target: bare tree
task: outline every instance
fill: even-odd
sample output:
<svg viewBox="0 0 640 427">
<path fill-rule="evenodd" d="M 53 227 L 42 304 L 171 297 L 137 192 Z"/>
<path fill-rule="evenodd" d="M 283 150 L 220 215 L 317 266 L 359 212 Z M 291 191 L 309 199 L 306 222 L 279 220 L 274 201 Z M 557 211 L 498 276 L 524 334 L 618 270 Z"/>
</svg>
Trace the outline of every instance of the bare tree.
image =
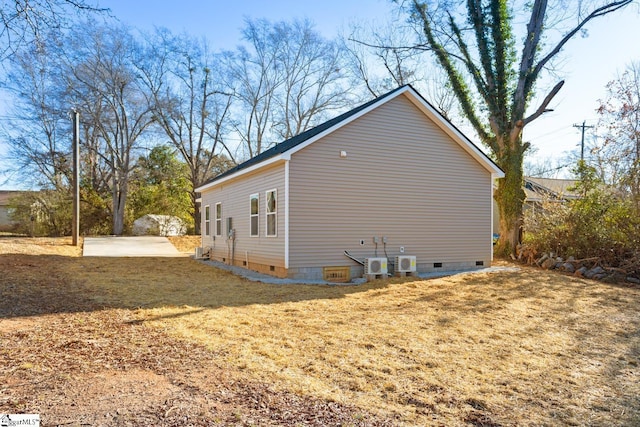
<svg viewBox="0 0 640 427">
<path fill-rule="evenodd" d="M 5 88 L 12 94 L 10 108 L 0 130 L 2 140 L 7 143 L 9 161 L 4 163 L 16 182 L 32 185 L 41 189 L 38 193 L 23 199 L 25 205 L 22 210 L 29 232 L 37 231 L 58 235 L 69 231 L 71 222 L 71 126 L 69 114 L 70 106 L 75 104 L 69 102 L 66 76 L 70 75 L 63 60 L 65 44 L 58 39 L 56 34 L 50 34 L 43 43 L 24 46 L 8 58 Z M 81 224 L 83 232 L 110 232 L 109 219 L 103 195 L 109 193 L 111 172 L 96 154 L 103 146 L 96 134 L 95 127 L 81 126 L 83 130 L 81 156 L 81 209 L 82 219 Z M 91 102 L 89 96 L 83 102 Z M 35 222 L 31 223 L 30 218 L 34 218 Z"/>
<path fill-rule="evenodd" d="M 266 20 L 248 21 L 242 35 L 248 46 L 241 46 L 234 52 L 227 52 L 225 56 L 225 66 L 229 71 L 229 84 L 235 88 L 236 106 L 236 117 L 243 117 L 235 122 L 235 128 L 249 157 L 253 157 L 284 138 L 289 138 L 317 124 L 331 111 L 341 108 L 344 104 L 344 88 L 341 84 L 343 77 L 340 51 L 334 42 L 324 39 L 313 29 L 313 25 L 308 21 L 281 22 L 273 24 Z"/>
<path fill-rule="evenodd" d="M 424 80 L 424 59 L 422 53 L 413 48 L 414 43 L 411 33 L 406 29 L 388 22 L 385 26 L 365 27 L 354 24 L 348 37 L 343 37 L 343 47 L 348 54 L 350 72 L 356 81 L 364 83 L 369 95 L 376 97 L 399 86 L 418 83 Z"/>
<path fill-rule="evenodd" d="M 22 180 L 42 187 L 59 190 L 68 185 L 70 166 L 68 159 L 70 145 L 68 112 L 60 95 L 59 70 L 50 58 L 60 53 L 55 43 L 45 45 L 33 46 L 15 53 L 11 59 L 4 88 L 12 95 L 13 104 L 9 107 L 10 121 L 3 121 L 0 134 L 8 147 L 8 168 L 5 172 L 15 175 L 19 174 Z"/>
<path fill-rule="evenodd" d="M 505 178 L 500 180 L 495 195 L 500 213 L 500 251 L 506 254 L 515 251 L 522 222 L 522 208 L 525 196 L 523 189 L 523 160 L 530 144 L 522 140 L 522 128 L 549 110 L 550 103 L 563 86 L 564 81 L 559 81 L 533 109 L 529 108 L 534 96 L 534 89 L 542 72 L 574 36 L 582 30 L 589 21 L 618 10 L 630 4 L 631 0 L 609 2 L 587 9 L 588 5 L 581 3 L 573 24 L 568 27 L 562 36 L 554 40 L 549 29 L 560 29 L 556 16 L 552 16 L 547 0 L 535 0 L 524 5 L 521 11 L 505 0 L 469 0 L 464 7 L 453 2 L 429 3 L 413 0 L 407 10 L 423 38 L 414 48 L 431 52 L 445 72 L 462 110 L 481 140 L 490 150 L 496 162 L 505 171 Z M 514 29 L 516 15 L 526 17 L 526 36 L 522 41 Z M 561 13 L 567 14 L 566 6 Z"/>
<path fill-rule="evenodd" d="M 626 70 L 614 80 L 607 85 L 607 96 L 598 109 L 600 117 L 597 128 L 601 137 L 600 142 L 592 151 L 596 156 L 606 181 L 615 186 L 631 198 L 636 207 L 636 211 L 640 213 L 640 62 L 634 62 L 627 66 Z"/>
<path fill-rule="evenodd" d="M 27 44 L 40 44 L 45 42 L 44 36 L 52 30 L 59 30 L 70 26 L 70 16 L 77 16 L 89 13 L 106 13 L 107 9 L 96 7 L 83 0 L 1 0 L 0 5 L 0 61 L 14 53 Z"/>
<path fill-rule="evenodd" d="M 272 48 L 276 50 L 277 57 L 282 74 L 282 85 L 277 91 L 274 124 L 276 134 L 283 139 L 291 138 L 325 119 L 329 112 L 337 110 L 345 105 L 345 91 L 342 83 L 344 79 L 342 53 L 336 42 L 325 39 L 315 31 L 309 20 L 288 22 L 280 22 L 272 25 Z"/>
<path fill-rule="evenodd" d="M 534 160 L 535 159 L 525 159 L 523 166 L 523 171 L 526 176 L 545 178 L 558 178 L 562 170 L 570 166 L 575 165 L 576 161 L 569 161 L 566 159 L 559 159 L 548 157 L 547 158 Z"/>
<path fill-rule="evenodd" d="M 248 156 L 253 157 L 263 151 L 264 147 L 270 145 L 270 141 L 264 139 L 269 136 L 272 120 L 275 92 L 282 82 L 282 73 L 277 58 L 277 52 L 273 49 L 268 36 L 270 25 L 266 20 L 260 21 L 247 21 L 242 37 L 251 44 L 251 51 L 242 45 L 234 52 L 226 52 L 224 65 L 228 72 L 228 85 L 235 88 L 234 92 L 238 107 L 241 112 L 234 121 L 234 127 L 237 134 L 240 138 Z"/>
<path fill-rule="evenodd" d="M 174 36 L 167 30 L 157 30 L 153 36 L 148 38 L 145 60 L 137 67 L 147 89 L 148 101 L 158 125 L 189 167 L 189 176 L 194 223 L 198 235 L 200 227 L 200 212 L 196 194 L 194 190 L 208 179 L 232 166 L 234 160 L 233 151 L 226 145 L 225 136 L 228 130 L 232 97 L 231 90 L 222 85 L 224 80 L 219 77 L 225 72 L 218 68 L 219 61 L 217 57 L 209 52 L 206 42 L 199 42 L 188 36 Z"/>
<path fill-rule="evenodd" d="M 128 28 L 118 25 L 96 25 L 88 22 L 83 28 L 70 34 L 68 43 L 72 49 L 67 57 L 69 68 L 71 72 L 67 85 L 70 93 L 78 104 L 82 106 L 85 127 L 89 128 L 97 138 L 94 142 L 101 144 L 89 147 L 97 157 L 109 167 L 110 172 L 113 221 L 113 234 L 120 235 L 124 230 L 129 176 L 134 166 L 133 157 L 141 142 L 141 137 L 153 122 L 153 115 L 144 95 L 134 64 L 139 64 L 141 51 L 140 47 Z"/>
<path fill-rule="evenodd" d="M 349 36 L 342 38 L 342 48 L 345 52 L 347 67 L 356 87 L 364 85 L 367 96 L 379 96 L 402 85 L 410 84 L 415 87 L 448 119 L 453 118 L 456 101 L 445 74 L 431 61 L 426 52 L 415 49 L 416 37 L 412 29 L 395 21 L 382 25 L 367 27 L 354 25 Z"/>
</svg>

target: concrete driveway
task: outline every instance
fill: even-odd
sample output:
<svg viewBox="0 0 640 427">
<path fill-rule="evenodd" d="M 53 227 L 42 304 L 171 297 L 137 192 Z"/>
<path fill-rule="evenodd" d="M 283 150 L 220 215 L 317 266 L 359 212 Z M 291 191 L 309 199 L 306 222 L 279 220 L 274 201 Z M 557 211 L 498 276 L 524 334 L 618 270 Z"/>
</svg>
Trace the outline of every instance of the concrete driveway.
<svg viewBox="0 0 640 427">
<path fill-rule="evenodd" d="M 150 236 L 108 236 L 104 237 L 84 237 L 83 256 L 108 257 L 180 257 L 189 255 L 180 252 L 172 245 L 166 237 Z"/>
</svg>

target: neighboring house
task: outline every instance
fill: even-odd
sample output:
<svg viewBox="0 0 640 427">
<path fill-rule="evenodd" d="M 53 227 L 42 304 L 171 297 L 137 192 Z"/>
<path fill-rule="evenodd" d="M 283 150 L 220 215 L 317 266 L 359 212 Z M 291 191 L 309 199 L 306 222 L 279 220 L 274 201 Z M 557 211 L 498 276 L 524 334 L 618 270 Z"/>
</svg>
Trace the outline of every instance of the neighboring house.
<svg viewBox="0 0 640 427">
<path fill-rule="evenodd" d="M 9 231 L 15 226 L 15 222 L 12 221 L 10 217 L 11 209 L 9 206 L 10 203 L 10 199 L 20 194 L 20 191 L 12 191 L 0 190 L 0 231 Z"/>
<path fill-rule="evenodd" d="M 535 203 L 540 203 L 546 200 L 574 200 L 579 198 L 578 194 L 571 190 L 577 184 L 578 180 L 568 179 L 558 179 L 529 177 L 524 177 L 524 188 L 526 196 L 525 205 L 531 206 Z"/>
<path fill-rule="evenodd" d="M 363 266 L 344 255 L 346 250 L 359 261 L 373 256 L 393 258 L 399 255 L 416 255 L 418 272 L 450 270 L 489 265 L 492 259 L 492 181 L 505 175 L 493 162 L 410 86 L 403 86 L 286 141 L 218 176 L 196 189 L 202 196 L 202 246 L 209 249 L 211 258 L 277 276 L 298 279 L 322 279 L 326 270 L 335 267 L 349 268 L 351 277 L 363 275 Z"/>
<path fill-rule="evenodd" d="M 525 200 L 523 210 L 538 207 L 545 201 L 561 201 L 574 200 L 579 197 L 576 193 L 569 190 L 577 184 L 578 180 L 568 179 L 538 178 L 537 177 L 524 177 L 524 184 L 523 188 L 525 193 Z M 494 201 L 494 229 L 495 233 L 499 233 L 499 210 L 496 202 Z"/>
</svg>

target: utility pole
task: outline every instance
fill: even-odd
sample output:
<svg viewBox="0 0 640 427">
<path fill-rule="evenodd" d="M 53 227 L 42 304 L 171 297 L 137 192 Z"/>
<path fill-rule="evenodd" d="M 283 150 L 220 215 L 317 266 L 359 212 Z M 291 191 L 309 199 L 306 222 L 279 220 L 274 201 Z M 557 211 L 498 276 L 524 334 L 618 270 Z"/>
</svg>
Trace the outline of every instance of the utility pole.
<svg viewBox="0 0 640 427">
<path fill-rule="evenodd" d="M 594 128 L 594 126 L 587 126 L 585 120 L 581 125 L 575 124 L 572 126 L 576 128 L 581 128 L 582 132 L 581 143 L 581 161 L 584 161 L 584 149 L 585 129 L 588 128 Z"/>
<path fill-rule="evenodd" d="M 73 211 L 72 234 L 72 246 L 78 246 L 79 234 L 80 212 L 79 172 L 79 113 L 74 109 L 72 112 L 73 134 L 73 176 L 72 180 L 73 192 Z"/>
</svg>

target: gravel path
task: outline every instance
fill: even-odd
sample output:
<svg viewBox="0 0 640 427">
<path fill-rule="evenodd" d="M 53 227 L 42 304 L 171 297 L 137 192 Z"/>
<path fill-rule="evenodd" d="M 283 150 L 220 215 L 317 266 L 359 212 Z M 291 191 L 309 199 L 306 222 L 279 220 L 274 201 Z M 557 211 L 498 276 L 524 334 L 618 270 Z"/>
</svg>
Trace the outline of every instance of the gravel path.
<svg viewBox="0 0 640 427">
<path fill-rule="evenodd" d="M 292 284 L 319 285 L 338 285 L 349 286 L 362 284 L 367 281 L 363 278 L 354 278 L 350 283 L 336 283 L 319 280 L 299 280 L 295 279 L 279 278 L 240 267 L 229 265 L 218 261 L 210 260 L 203 260 L 202 263 L 226 270 L 252 281 L 273 284 L 287 285 Z M 498 266 L 479 269 L 471 269 L 455 271 L 444 271 L 424 273 L 417 274 L 420 279 L 427 279 L 457 275 L 458 274 L 481 273 L 508 272 L 520 271 L 519 267 L 507 267 Z"/>
</svg>

